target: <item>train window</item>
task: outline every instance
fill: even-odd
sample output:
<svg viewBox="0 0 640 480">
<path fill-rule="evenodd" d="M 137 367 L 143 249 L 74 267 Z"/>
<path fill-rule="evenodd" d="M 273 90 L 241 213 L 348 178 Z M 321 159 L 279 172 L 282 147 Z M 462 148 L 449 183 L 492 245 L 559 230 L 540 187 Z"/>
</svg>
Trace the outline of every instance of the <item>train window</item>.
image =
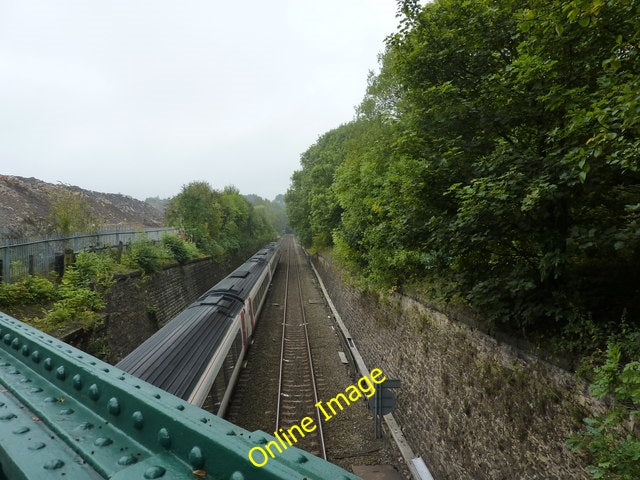
<svg viewBox="0 0 640 480">
<path fill-rule="evenodd" d="M 216 378 L 212 387 L 210 394 L 212 397 L 213 403 L 212 401 L 213 411 L 217 412 L 222 402 L 225 393 L 226 387 L 226 382 L 224 377 L 224 373 L 221 371 Z"/>
<path fill-rule="evenodd" d="M 227 383 L 229 383 L 242 349 L 242 336 L 239 330 L 234 340 L 224 361 L 223 369 Z"/>
<path fill-rule="evenodd" d="M 242 350 L 242 337 L 239 330 L 233 342 L 230 346 L 229 350 L 218 373 L 211 389 L 203 406 L 204 409 L 215 414 L 219 409 L 225 394 L 227 387 L 230 382 L 235 366 Z"/>
<path fill-rule="evenodd" d="M 265 276 L 257 292 L 256 297 L 256 303 L 259 308 L 266 290 L 268 286 L 268 276 Z"/>
</svg>

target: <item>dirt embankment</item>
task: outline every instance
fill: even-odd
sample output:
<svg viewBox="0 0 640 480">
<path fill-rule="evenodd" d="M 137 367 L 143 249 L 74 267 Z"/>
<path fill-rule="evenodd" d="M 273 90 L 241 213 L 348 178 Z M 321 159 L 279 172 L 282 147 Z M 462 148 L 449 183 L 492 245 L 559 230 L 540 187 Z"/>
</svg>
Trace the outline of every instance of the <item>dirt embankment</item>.
<svg viewBox="0 0 640 480">
<path fill-rule="evenodd" d="M 51 229 L 50 213 L 52 199 L 56 197 L 56 193 L 65 190 L 70 190 L 82 198 L 102 225 L 121 225 L 147 227 L 161 226 L 163 214 L 161 210 L 147 203 L 125 195 L 90 191 L 79 187 L 48 183 L 37 179 L 5 175 L 0 175 L 0 235 L 16 237 L 23 237 L 45 233 Z"/>
</svg>

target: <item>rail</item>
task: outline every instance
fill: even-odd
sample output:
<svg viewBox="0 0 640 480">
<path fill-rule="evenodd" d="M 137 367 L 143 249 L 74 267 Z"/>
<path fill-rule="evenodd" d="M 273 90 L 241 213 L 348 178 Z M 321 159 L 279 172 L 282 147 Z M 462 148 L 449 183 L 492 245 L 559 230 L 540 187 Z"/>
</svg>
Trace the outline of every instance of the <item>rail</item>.
<svg viewBox="0 0 640 480">
<path fill-rule="evenodd" d="M 318 401 L 318 395 L 303 299 L 300 278 L 299 262 L 295 261 L 297 293 L 297 299 L 292 300 L 294 304 L 300 306 L 299 319 L 290 314 L 289 306 L 289 277 L 291 262 L 291 252 L 293 248 L 295 257 L 295 242 L 293 246 L 289 246 L 287 256 L 288 260 L 285 281 L 285 289 L 279 373 L 275 431 L 278 432 L 282 424 L 298 422 L 310 409 L 315 409 L 317 417 L 317 431 L 316 439 L 318 452 L 325 460 L 327 456 L 322 425 L 322 416 L 316 405 Z M 305 365 L 308 366 L 309 381 L 301 381 L 300 376 L 305 375 Z M 285 370 L 288 377 L 285 380 Z M 301 324 L 295 325 L 301 320 Z"/>
</svg>

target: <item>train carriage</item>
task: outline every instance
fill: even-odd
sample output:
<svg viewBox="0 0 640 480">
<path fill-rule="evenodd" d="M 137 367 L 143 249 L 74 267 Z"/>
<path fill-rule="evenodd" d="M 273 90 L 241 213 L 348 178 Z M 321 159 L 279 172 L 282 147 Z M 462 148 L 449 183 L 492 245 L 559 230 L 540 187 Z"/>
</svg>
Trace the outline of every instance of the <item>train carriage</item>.
<svg viewBox="0 0 640 480">
<path fill-rule="evenodd" d="M 215 285 L 122 360 L 115 366 L 194 404 L 206 408 L 223 417 L 227 406 L 260 312 L 264 304 L 268 288 L 279 260 L 279 244 L 274 242 L 255 254 L 229 275 Z"/>
</svg>

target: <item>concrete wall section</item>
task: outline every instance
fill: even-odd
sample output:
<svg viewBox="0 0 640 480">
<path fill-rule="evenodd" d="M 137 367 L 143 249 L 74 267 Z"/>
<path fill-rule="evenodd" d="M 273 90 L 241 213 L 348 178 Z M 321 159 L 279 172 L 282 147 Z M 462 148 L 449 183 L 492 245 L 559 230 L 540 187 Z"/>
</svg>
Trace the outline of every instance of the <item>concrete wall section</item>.
<svg viewBox="0 0 640 480">
<path fill-rule="evenodd" d="M 592 400 L 585 395 L 585 386 L 566 371 L 505 345 L 465 324 L 453 321 L 441 313 L 411 299 L 399 295 L 382 303 L 373 295 L 364 293 L 345 284 L 340 270 L 328 259 L 316 257 L 314 261 L 336 306 L 369 367 L 381 367 L 388 377 L 401 379 L 402 387 L 398 393 L 398 407 L 394 414 L 414 451 L 423 457 L 437 480 L 587 479 L 584 460 L 564 446 L 566 439 L 580 424 Z"/>
</svg>

